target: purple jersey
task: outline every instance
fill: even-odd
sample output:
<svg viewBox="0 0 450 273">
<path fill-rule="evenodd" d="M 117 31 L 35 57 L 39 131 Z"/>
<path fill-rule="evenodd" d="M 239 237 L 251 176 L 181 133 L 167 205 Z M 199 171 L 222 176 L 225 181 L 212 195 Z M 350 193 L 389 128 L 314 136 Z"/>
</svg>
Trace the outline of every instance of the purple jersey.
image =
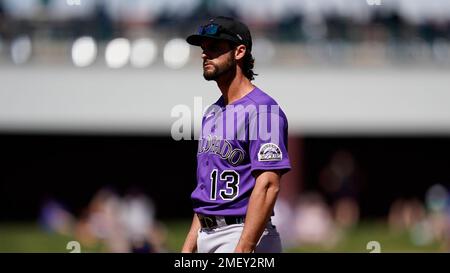
<svg viewBox="0 0 450 273">
<path fill-rule="evenodd" d="M 209 107 L 202 119 L 202 129 L 199 141 L 197 157 L 197 185 L 191 196 L 195 213 L 208 215 L 245 215 L 250 196 L 255 184 L 255 177 L 251 174 L 256 170 L 279 170 L 284 173 L 291 169 L 287 151 L 287 135 L 288 125 L 287 118 L 274 99 L 255 86 L 251 92 L 242 98 L 226 106 L 222 96 L 216 103 Z"/>
</svg>

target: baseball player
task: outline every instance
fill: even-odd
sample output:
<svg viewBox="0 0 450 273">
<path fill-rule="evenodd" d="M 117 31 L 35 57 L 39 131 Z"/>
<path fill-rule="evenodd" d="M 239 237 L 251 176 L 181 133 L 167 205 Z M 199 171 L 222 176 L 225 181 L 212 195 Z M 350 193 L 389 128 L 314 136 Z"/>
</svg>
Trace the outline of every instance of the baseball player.
<svg viewBox="0 0 450 273">
<path fill-rule="evenodd" d="M 275 227 L 270 221 L 279 190 L 281 176 L 291 168 L 287 150 L 287 118 L 274 99 L 250 82 L 254 79 L 251 35 L 247 25 L 228 17 L 216 17 L 198 29 L 198 33 L 188 37 L 186 42 L 202 48 L 203 75 L 206 80 L 216 82 L 222 94 L 218 100 L 206 110 L 202 120 L 202 129 L 199 141 L 197 157 L 197 185 L 191 196 L 193 203 L 194 215 L 190 230 L 186 237 L 182 252 L 216 253 L 231 252 L 243 253 L 256 252 L 282 252 L 280 237 Z"/>
</svg>

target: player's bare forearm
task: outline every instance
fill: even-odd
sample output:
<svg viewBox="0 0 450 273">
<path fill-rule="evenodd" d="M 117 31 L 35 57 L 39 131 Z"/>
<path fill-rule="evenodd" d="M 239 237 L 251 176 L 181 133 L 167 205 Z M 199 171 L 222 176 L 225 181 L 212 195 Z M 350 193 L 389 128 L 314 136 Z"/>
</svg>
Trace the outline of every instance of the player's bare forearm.
<svg viewBox="0 0 450 273">
<path fill-rule="evenodd" d="M 196 251 L 197 249 L 197 242 L 198 230 L 201 228 L 200 223 L 198 218 L 196 214 L 194 214 L 194 215 L 190 229 L 187 235 L 181 251 L 183 253 L 192 253 Z"/>
<path fill-rule="evenodd" d="M 234 252 L 248 252 L 246 253 L 253 252 L 259 240 L 272 213 L 278 194 L 280 186 L 280 177 L 277 172 L 267 171 L 257 175 L 255 186 L 250 198 L 245 221 L 244 228 L 237 246 Z"/>
</svg>

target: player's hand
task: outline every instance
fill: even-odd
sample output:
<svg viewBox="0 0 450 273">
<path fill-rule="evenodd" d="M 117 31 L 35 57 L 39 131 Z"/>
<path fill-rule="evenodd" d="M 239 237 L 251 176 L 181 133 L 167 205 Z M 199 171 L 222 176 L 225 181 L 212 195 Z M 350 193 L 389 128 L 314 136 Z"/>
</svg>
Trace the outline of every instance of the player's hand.
<svg viewBox="0 0 450 273">
<path fill-rule="evenodd" d="M 249 243 L 242 240 L 241 239 L 236 247 L 234 252 L 237 253 L 250 253 L 254 252 L 255 244 Z"/>
</svg>

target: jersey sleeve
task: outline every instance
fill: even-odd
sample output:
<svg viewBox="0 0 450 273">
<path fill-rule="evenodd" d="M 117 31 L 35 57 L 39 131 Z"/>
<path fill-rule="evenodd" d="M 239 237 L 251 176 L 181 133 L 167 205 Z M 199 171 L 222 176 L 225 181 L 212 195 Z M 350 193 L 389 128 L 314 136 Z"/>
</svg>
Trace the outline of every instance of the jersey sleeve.
<svg viewBox="0 0 450 273">
<path fill-rule="evenodd" d="M 250 139 L 249 144 L 249 149 L 251 165 L 251 171 L 262 170 L 279 170 L 283 174 L 289 171 L 291 168 L 287 145 L 288 123 L 284 114 L 270 114 L 258 113 L 256 123 L 258 126 L 253 128 L 257 128 L 258 133 L 256 134 L 258 137 Z M 267 127 L 263 124 L 266 123 Z"/>
</svg>

